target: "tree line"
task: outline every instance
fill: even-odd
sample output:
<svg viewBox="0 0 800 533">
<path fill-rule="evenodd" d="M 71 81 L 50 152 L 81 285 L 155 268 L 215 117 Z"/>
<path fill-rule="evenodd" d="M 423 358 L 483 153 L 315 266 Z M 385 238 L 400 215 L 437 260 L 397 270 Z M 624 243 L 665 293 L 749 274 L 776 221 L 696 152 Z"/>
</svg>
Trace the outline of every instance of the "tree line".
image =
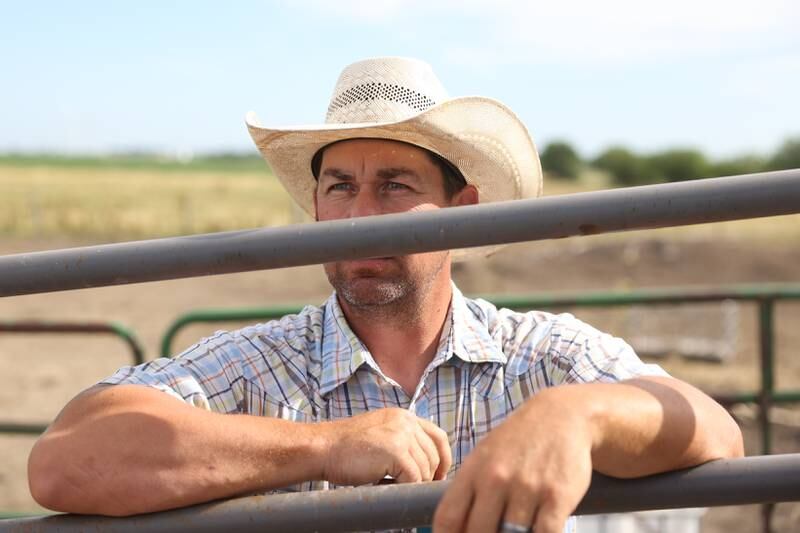
<svg viewBox="0 0 800 533">
<path fill-rule="evenodd" d="M 800 136 L 788 139 L 769 156 L 747 155 L 712 161 L 697 149 L 687 148 L 670 149 L 652 153 L 638 154 L 622 146 L 611 146 L 593 159 L 585 159 L 567 142 L 559 140 L 550 142 L 541 153 L 541 161 L 544 171 L 555 177 L 565 179 L 577 179 L 587 166 L 607 172 L 615 184 L 621 186 L 632 186 L 666 182 L 673 182 L 712 177 L 738 175 L 764 171 L 800 168 Z"/>
</svg>

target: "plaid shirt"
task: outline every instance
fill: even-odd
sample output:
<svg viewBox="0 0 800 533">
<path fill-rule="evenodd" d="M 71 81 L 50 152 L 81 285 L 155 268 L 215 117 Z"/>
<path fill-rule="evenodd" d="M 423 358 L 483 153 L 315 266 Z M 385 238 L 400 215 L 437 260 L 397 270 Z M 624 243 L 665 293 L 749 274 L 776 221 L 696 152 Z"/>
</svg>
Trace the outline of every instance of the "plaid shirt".
<svg viewBox="0 0 800 533">
<path fill-rule="evenodd" d="M 626 342 L 601 332 L 567 314 L 556 315 L 537 311 L 519 313 L 497 308 L 487 301 L 468 299 L 453 285 L 453 297 L 436 355 L 426 369 L 412 397 L 384 373 L 348 325 L 334 293 L 322 307 L 307 306 L 299 314 L 229 332 L 220 331 L 196 344 L 173 359 L 158 359 L 136 367 L 124 367 L 102 382 L 108 384 L 139 384 L 154 387 L 185 402 L 220 413 L 241 413 L 304 422 L 335 420 L 382 408 L 397 407 L 410 410 L 447 431 L 453 455 L 452 475 L 477 443 L 521 404 L 544 388 L 566 383 L 613 382 L 644 375 L 667 375 L 659 366 L 643 364 Z M 309 482 L 285 490 L 311 490 L 331 488 L 327 482 Z"/>
</svg>

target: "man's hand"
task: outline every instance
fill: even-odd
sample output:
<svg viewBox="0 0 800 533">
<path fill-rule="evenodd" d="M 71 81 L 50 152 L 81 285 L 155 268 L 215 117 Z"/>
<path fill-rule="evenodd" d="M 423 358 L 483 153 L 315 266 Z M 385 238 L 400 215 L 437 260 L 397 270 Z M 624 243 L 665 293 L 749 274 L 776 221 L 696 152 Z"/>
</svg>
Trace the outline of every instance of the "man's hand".
<svg viewBox="0 0 800 533">
<path fill-rule="evenodd" d="M 497 531 L 503 522 L 521 527 L 534 527 L 536 533 L 560 533 L 568 516 L 573 512 L 589 487 L 592 469 L 610 476 L 624 478 L 639 477 L 700 464 L 715 459 L 741 456 L 743 452 L 741 431 L 722 407 L 700 391 L 682 381 L 665 377 L 643 377 L 616 383 L 598 383 L 565 385 L 544 390 L 531 398 L 475 447 L 441 500 L 434 517 L 434 529 L 438 533 Z"/>
<path fill-rule="evenodd" d="M 530 401 L 521 407 L 477 445 L 462 465 L 457 475 L 438 506 L 433 522 L 435 533 L 476 532 L 496 532 L 502 522 L 528 527 L 534 526 L 535 533 L 561 533 L 566 520 L 588 490 L 592 469 L 592 436 L 585 416 L 568 406 L 554 406 L 543 393 L 536 401 Z"/>
<path fill-rule="evenodd" d="M 444 479 L 452 463 L 450 448 L 447 435 L 444 431 L 429 421 L 416 417 L 413 413 L 399 408 L 387 408 L 324 424 L 320 426 L 326 441 L 323 468 L 323 479 L 339 485 L 361 485 L 378 482 L 388 475 L 400 482 L 418 482 Z"/>
</svg>

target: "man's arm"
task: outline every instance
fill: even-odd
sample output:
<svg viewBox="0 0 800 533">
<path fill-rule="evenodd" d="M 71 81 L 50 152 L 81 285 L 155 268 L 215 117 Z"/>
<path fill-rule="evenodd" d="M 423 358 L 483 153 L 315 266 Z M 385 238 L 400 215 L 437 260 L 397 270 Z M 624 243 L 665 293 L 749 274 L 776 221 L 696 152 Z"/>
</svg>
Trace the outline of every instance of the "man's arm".
<svg viewBox="0 0 800 533">
<path fill-rule="evenodd" d="M 303 423 L 246 415 L 216 413 L 188 405 L 158 390 L 138 385 L 95 386 L 72 400 L 33 448 L 28 463 L 29 486 L 34 499 L 45 507 L 59 511 L 120 516 L 168 509 L 247 493 L 284 487 L 305 481 L 325 479 L 338 484 L 363 484 L 375 482 L 390 474 L 400 481 L 420 481 L 444 478 L 450 466 L 450 453 L 445 432 L 401 409 L 384 409 L 337 422 Z"/>
<path fill-rule="evenodd" d="M 742 434 L 739 427 L 724 408 L 701 391 L 682 381 L 666 377 L 642 377 L 617 384 L 588 384 L 584 390 L 576 387 L 574 393 L 583 395 L 577 402 L 585 405 L 594 418 L 592 460 L 595 470 L 610 476 L 622 478 L 639 477 L 661 472 L 693 466 L 715 459 L 739 457 L 744 454 Z M 587 406 L 595 404 L 594 411 Z"/>
<path fill-rule="evenodd" d="M 573 512 L 588 488 L 593 469 L 610 476 L 628 478 L 696 465 L 714 459 L 744 455 L 740 429 L 722 407 L 697 389 L 676 379 L 661 377 L 644 377 L 617 383 L 594 383 L 560 386 L 545 390 L 530 399 L 478 445 L 467 459 L 440 503 L 434 519 L 436 533 L 496 531 L 502 521 L 535 527 L 536 533 L 560 533 L 568 516 Z"/>
</svg>

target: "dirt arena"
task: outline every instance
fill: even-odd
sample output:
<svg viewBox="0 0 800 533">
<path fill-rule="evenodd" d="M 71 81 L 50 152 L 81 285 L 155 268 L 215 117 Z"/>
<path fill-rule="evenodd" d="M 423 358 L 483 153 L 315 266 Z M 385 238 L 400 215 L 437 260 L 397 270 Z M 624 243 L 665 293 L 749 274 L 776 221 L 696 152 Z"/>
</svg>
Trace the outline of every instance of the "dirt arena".
<svg viewBox="0 0 800 533">
<path fill-rule="evenodd" d="M 593 290 L 620 290 L 654 287 L 800 281 L 800 245 L 786 240 L 719 238 L 713 235 L 694 234 L 691 238 L 667 238 L 662 231 L 515 245 L 489 259 L 455 267 L 455 279 L 465 293 L 519 294 Z M 162 332 L 176 316 L 193 309 L 322 302 L 330 290 L 319 266 L 302 268 L 0 299 L 0 319 L 116 320 L 134 329 L 146 349 L 148 359 L 156 356 Z M 116 339 L 90 336 L 3 335 L 0 339 L 0 364 L 3 370 L 0 397 L 3 420 L 47 422 L 71 396 L 127 362 L 126 347 Z M 724 364 L 687 360 L 674 354 L 659 361 L 673 374 L 712 392 L 754 390 L 758 384 L 756 312 L 752 305 L 740 305 L 735 325 L 735 352 Z M 33 439 L 26 436 L 1 436 L 0 441 L 0 510 L 7 512 L 34 512 L 39 510 L 28 495 L 24 464 Z M 795 351 L 800 342 L 800 302 L 778 304 L 776 316 L 777 387 L 800 389 L 800 355 Z M 658 333 L 660 325 L 670 323 L 672 328 L 691 328 L 712 338 L 726 335 L 718 304 L 706 304 L 698 312 L 675 308 L 641 311 L 634 328 Z M 703 519 L 703 532 L 759 532 L 760 516 L 757 506 L 710 509 Z M 792 409 L 780 408 L 775 418 L 775 452 L 800 452 L 800 419 Z M 574 309 L 574 313 L 597 326 L 623 336 L 631 335 L 631 311 Z M 55 248 L 81 244 L 71 241 L 0 240 L 0 254 Z M 800 504 L 777 505 L 774 531 L 795 532 L 800 521 Z M 743 407 L 735 412 L 745 431 L 748 453 L 758 454 L 759 442 L 751 408 Z M 181 349 L 221 325 L 187 327 L 177 339 L 176 348 Z M 798 224 L 798 217 L 785 217 L 786 224 Z"/>
</svg>

